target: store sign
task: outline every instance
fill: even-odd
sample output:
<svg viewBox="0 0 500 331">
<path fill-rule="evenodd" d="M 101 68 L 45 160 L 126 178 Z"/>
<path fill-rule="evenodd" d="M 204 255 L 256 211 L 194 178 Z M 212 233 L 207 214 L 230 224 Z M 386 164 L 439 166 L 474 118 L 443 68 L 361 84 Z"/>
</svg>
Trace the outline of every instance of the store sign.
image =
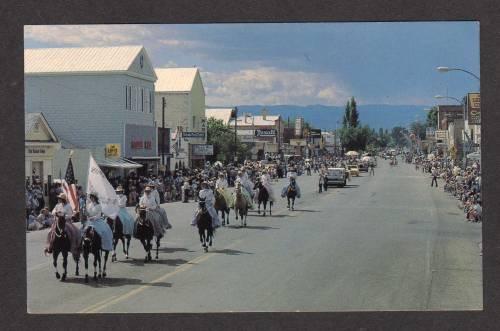
<svg viewBox="0 0 500 331">
<path fill-rule="evenodd" d="M 105 153 L 106 158 L 119 158 L 121 154 L 121 148 L 120 144 L 106 144 Z"/>
<path fill-rule="evenodd" d="M 147 126 L 139 125 L 127 124 L 125 128 L 125 153 L 124 153 L 126 157 L 146 157 L 157 156 L 158 152 L 157 147 L 157 128 L 153 126 Z"/>
<path fill-rule="evenodd" d="M 255 138 L 253 135 L 239 135 L 238 137 L 241 142 L 254 142 Z"/>
<path fill-rule="evenodd" d="M 480 93 L 469 93 L 468 95 L 467 104 L 468 108 L 467 111 L 468 121 L 469 125 L 479 125 L 481 124 L 480 101 Z"/>
<path fill-rule="evenodd" d="M 205 132 L 182 132 L 182 137 L 185 138 L 204 138 L 205 136 Z"/>
<path fill-rule="evenodd" d="M 444 130 L 435 130 L 435 136 L 436 140 L 446 140 L 447 138 L 448 131 Z"/>
<path fill-rule="evenodd" d="M 311 129 L 310 132 L 310 136 L 313 137 L 321 137 L 321 129 Z"/>
<path fill-rule="evenodd" d="M 28 148 L 27 150 L 28 154 L 44 155 L 47 152 L 45 148 Z"/>
<path fill-rule="evenodd" d="M 255 130 L 255 136 L 258 137 L 275 137 L 277 133 L 277 130 L 275 129 L 257 129 L 259 130 Z"/>
<path fill-rule="evenodd" d="M 306 146 L 307 144 L 305 139 L 290 139 L 290 145 L 293 146 Z"/>
<path fill-rule="evenodd" d="M 209 156 L 213 155 L 213 145 L 201 144 L 193 144 L 192 147 L 192 155 L 199 156 Z"/>
</svg>

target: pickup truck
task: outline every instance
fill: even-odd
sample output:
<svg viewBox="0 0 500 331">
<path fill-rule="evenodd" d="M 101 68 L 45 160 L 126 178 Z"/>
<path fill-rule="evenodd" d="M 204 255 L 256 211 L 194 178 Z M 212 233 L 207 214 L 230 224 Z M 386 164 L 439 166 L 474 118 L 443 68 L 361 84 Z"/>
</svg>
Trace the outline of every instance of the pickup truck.
<svg viewBox="0 0 500 331">
<path fill-rule="evenodd" d="M 333 185 L 337 185 L 343 187 L 346 185 L 346 169 L 342 168 L 329 168 L 328 167 L 327 172 L 325 179 L 326 183 L 328 186 Z"/>
</svg>

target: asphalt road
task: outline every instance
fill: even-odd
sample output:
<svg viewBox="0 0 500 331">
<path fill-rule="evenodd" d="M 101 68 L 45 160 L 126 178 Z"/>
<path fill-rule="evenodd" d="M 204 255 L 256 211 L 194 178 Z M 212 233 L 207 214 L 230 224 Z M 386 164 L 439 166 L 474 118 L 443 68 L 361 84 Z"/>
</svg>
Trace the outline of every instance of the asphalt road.
<svg viewBox="0 0 500 331">
<path fill-rule="evenodd" d="M 299 176 L 303 197 L 296 202 L 296 211 L 287 211 L 284 199 L 279 200 L 271 217 L 249 216 L 247 228 L 240 228 L 231 212 L 232 225 L 218 230 L 213 249 L 206 253 L 201 249 L 196 230 L 189 225 L 196 204 L 175 203 L 164 205 L 174 226 L 163 240 L 158 262 L 143 264 L 144 253 L 139 241 L 132 240 L 131 259 L 126 260 L 119 250 L 117 262 L 108 264 L 108 278 L 85 285 L 82 276 L 74 277 L 74 261 L 69 261 L 69 279 L 63 283 L 56 279 L 49 258 L 42 255 L 46 231 L 27 233 L 28 311 L 32 313 L 119 312 L 220 312 L 273 311 L 444 310 L 482 310 L 482 268 L 479 244 L 481 240 L 481 225 L 467 223 L 455 200 L 439 189 L 430 188 L 430 178 L 405 163 L 391 169 L 386 161 L 380 160 L 374 178 L 365 173 L 349 182 L 346 188 L 332 188 L 320 195 L 316 190 L 317 176 Z M 281 182 L 274 187 L 277 194 L 282 186 Z"/>
</svg>

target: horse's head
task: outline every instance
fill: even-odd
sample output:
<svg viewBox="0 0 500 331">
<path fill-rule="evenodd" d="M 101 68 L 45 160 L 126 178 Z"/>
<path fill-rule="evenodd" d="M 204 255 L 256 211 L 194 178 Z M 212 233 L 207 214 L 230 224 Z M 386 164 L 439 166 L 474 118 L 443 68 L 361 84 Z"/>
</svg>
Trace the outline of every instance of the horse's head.
<svg viewBox="0 0 500 331">
<path fill-rule="evenodd" d="M 87 226 L 84 230 L 83 235 L 83 239 L 82 241 L 84 248 L 90 248 L 94 239 L 96 234 L 94 228 L 91 226 Z"/>
<path fill-rule="evenodd" d="M 57 226 L 61 229 L 63 229 L 65 228 L 66 220 L 65 215 L 62 213 L 58 212 L 56 215 Z"/>
<path fill-rule="evenodd" d="M 206 202 L 204 198 L 200 198 L 199 204 L 199 208 L 203 214 L 204 213 L 207 211 L 206 206 Z"/>
</svg>

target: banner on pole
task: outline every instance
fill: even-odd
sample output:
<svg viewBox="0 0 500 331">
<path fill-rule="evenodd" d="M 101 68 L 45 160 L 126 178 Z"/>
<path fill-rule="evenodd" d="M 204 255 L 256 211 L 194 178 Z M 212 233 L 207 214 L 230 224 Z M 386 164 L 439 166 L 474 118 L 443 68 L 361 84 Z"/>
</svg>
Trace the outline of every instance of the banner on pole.
<svg viewBox="0 0 500 331">
<path fill-rule="evenodd" d="M 97 193 L 99 201 L 101 205 L 103 214 L 108 217 L 115 219 L 119 211 L 118 198 L 114 189 L 92 156 L 90 154 L 87 188 L 87 195 L 93 192 Z"/>
</svg>

